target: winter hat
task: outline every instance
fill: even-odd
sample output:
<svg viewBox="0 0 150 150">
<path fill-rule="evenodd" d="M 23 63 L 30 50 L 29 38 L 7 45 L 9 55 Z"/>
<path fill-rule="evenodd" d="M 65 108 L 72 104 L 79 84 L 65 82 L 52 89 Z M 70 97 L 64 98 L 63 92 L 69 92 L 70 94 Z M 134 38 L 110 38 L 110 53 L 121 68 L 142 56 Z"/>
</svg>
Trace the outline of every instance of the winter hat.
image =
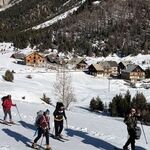
<svg viewBox="0 0 150 150">
<path fill-rule="evenodd" d="M 44 112 L 49 115 L 50 113 L 49 109 L 48 109 Z"/>
<path fill-rule="evenodd" d="M 61 109 L 59 108 L 64 107 L 63 103 L 61 102 L 57 102 L 56 105 L 56 109 Z"/>
</svg>

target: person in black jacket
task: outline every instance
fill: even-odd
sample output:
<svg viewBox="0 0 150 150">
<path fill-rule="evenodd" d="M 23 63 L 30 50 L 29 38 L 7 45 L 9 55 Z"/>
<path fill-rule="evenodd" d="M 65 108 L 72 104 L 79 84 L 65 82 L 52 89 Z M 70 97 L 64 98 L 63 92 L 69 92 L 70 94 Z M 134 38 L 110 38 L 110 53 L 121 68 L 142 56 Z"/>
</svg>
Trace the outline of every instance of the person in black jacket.
<svg viewBox="0 0 150 150">
<path fill-rule="evenodd" d="M 65 109 L 63 103 L 59 102 L 57 102 L 56 107 L 56 108 L 53 114 L 54 116 L 54 120 L 55 134 L 55 138 L 61 138 L 61 133 L 63 129 L 63 119 L 65 118 L 66 121 L 67 119 L 65 112 Z"/>
<path fill-rule="evenodd" d="M 123 150 L 128 150 L 128 145 L 131 144 L 131 150 L 135 150 L 135 128 L 137 125 L 137 121 L 140 116 L 140 114 L 136 112 L 137 111 L 133 108 L 131 108 L 130 113 L 125 117 L 124 121 L 127 126 L 127 130 L 128 130 L 129 137 L 127 141 L 123 147 Z"/>
</svg>

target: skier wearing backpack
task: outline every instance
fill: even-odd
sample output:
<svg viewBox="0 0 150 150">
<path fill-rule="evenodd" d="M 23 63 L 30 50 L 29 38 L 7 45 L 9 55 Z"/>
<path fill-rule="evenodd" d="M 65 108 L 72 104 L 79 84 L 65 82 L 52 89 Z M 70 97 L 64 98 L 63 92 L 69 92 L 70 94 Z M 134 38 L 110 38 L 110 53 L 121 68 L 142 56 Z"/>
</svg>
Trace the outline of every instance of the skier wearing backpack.
<svg viewBox="0 0 150 150">
<path fill-rule="evenodd" d="M 7 95 L 6 97 L 3 97 L 3 102 L 2 103 L 4 114 L 4 122 L 8 122 L 6 121 L 7 117 L 7 113 L 9 115 L 9 119 L 10 123 L 13 123 L 12 118 L 11 112 L 11 108 L 12 106 L 16 106 L 16 104 L 13 104 L 11 99 L 11 95 Z"/>
<path fill-rule="evenodd" d="M 58 139 L 62 137 L 61 134 L 61 133 L 63 129 L 63 119 L 64 117 L 66 121 L 67 120 L 66 113 L 65 115 L 65 110 L 64 106 L 62 102 L 57 102 L 56 107 L 56 108 L 53 114 L 54 116 L 54 120 L 55 134 L 55 138 Z"/>
<path fill-rule="evenodd" d="M 137 114 L 135 109 L 133 108 L 131 108 L 130 113 L 125 117 L 124 121 L 127 126 L 127 130 L 128 130 L 129 137 L 127 141 L 123 147 L 123 150 L 128 150 L 128 145 L 131 144 L 131 150 L 135 150 L 135 138 L 136 138 L 135 134 L 136 136 L 135 129 L 137 125 L 137 122 L 138 118 L 140 115 L 141 114 Z"/>
<path fill-rule="evenodd" d="M 41 137 L 42 135 L 45 136 L 46 140 L 46 146 L 45 150 L 51 150 L 51 148 L 49 144 L 49 137 L 50 123 L 50 119 L 49 115 L 50 113 L 48 109 L 41 115 L 40 116 L 38 119 L 39 120 L 35 120 L 39 123 L 37 123 L 38 125 L 38 134 L 36 138 L 35 138 L 33 143 L 32 146 L 33 148 L 37 148 L 37 142 Z"/>
</svg>

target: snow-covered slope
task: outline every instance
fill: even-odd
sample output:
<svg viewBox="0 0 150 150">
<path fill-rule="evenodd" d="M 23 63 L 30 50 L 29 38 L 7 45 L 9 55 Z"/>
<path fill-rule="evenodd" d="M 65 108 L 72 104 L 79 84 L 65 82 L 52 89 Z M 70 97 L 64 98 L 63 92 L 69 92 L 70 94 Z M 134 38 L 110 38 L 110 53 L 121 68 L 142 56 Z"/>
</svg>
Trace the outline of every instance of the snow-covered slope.
<svg viewBox="0 0 150 150">
<path fill-rule="evenodd" d="M 114 95 L 121 93 L 126 93 L 127 89 L 129 89 L 133 97 L 137 91 L 142 91 L 146 97 L 149 102 L 150 100 L 150 95 L 149 89 L 137 88 L 132 89 L 125 85 L 123 80 L 115 80 L 115 79 L 108 81 L 108 79 L 103 78 L 95 78 L 86 74 L 82 72 L 72 72 L 72 85 L 78 102 L 72 104 L 70 107 L 70 111 L 66 111 L 68 118 L 68 129 L 65 130 L 63 134 L 67 135 L 70 140 L 64 143 L 54 140 L 50 138 L 50 142 L 52 146 L 53 150 L 113 150 L 115 146 L 121 148 L 126 141 L 127 137 L 127 133 L 125 125 L 120 118 L 114 118 L 103 116 L 100 114 L 91 113 L 86 109 L 89 107 L 89 103 L 92 97 L 99 95 L 101 99 L 105 102 L 109 103 Z M 9 45 L 3 45 L 3 49 L 1 45 L 0 50 L 4 50 L 0 54 L 0 97 L 11 93 L 13 101 L 17 104 L 21 117 L 22 121 L 18 123 L 21 125 L 14 125 L 10 127 L 2 124 L 0 124 L 0 150 L 26 150 L 31 149 L 25 145 L 28 143 L 31 144 L 31 142 L 34 138 L 34 127 L 33 125 L 37 110 L 43 110 L 50 109 L 51 113 L 51 132 L 53 132 L 53 119 L 52 114 L 54 110 L 54 107 L 43 104 L 40 99 L 44 93 L 51 98 L 53 104 L 55 105 L 56 102 L 53 90 L 53 84 L 56 78 L 56 72 L 42 68 L 34 68 L 27 66 L 19 65 L 15 63 L 13 58 L 9 58 L 11 57 L 13 48 Z M 3 80 L 2 76 L 7 69 L 11 69 L 15 71 L 14 78 L 14 82 L 10 83 Z M 141 139 L 136 142 L 137 150 L 150 150 L 150 145 L 145 143 L 143 133 Z M 20 119 L 16 108 L 12 108 L 12 113 L 14 121 L 18 122 Z M 144 128 L 148 141 L 150 141 L 149 127 L 144 125 Z M 3 111 L 1 106 L 0 109 L 0 119 L 3 119 Z M 32 77 L 32 79 L 25 78 L 29 73 Z M 45 140 L 42 145 L 45 146 Z M 25 100 L 21 98 L 25 96 Z M 4 51 L 5 47 L 8 50 Z"/>
<path fill-rule="evenodd" d="M 68 111 L 70 112 L 66 112 L 68 119 L 68 129 L 64 124 L 65 129 L 63 132 L 64 136 L 65 134 L 70 141 L 63 142 L 57 141 L 51 138 L 50 139 L 50 143 L 53 150 L 110 150 L 114 150 L 114 146 L 115 147 L 121 148 L 127 139 L 127 133 L 125 124 L 123 123 L 121 119 L 107 117 L 85 111 L 84 113 L 78 112 L 74 112 Z M 35 132 L 34 123 L 34 119 L 37 111 L 42 109 L 43 110 L 50 109 L 51 113 L 51 134 L 53 131 L 53 118 L 52 114 L 55 109 L 45 104 L 38 104 L 14 101 L 17 105 L 21 116 L 21 122 L 17 111 L 14 107 L 12 110 L 12 113 L 14 121 L 18 121 L 19 125 L 13 125 L 10 127 L 6 125 L 0 124 L 0 150 L 27 150 L 31 149 L 27 145 L 31 143 L 35 137 L 33 136 Z M 150 145 L 145 143 L 143 133 L 141 139 L 136 142 L 136 150 L 149 150 Z M 146 135 L 149 142 L 150 140 L 149 127 L 144 126 L 144 130 L 147 134 Z M 4 117 L 3 116 L 3 112 L 0 108 L 0 118 Z M 45 148 L 45 138 L 42 145 Z M 39 140 L 39 145 L 41 141 Z"/>
<path fill-rule="evenodd" d="M 0 0 L 0 6 L 3 8 L 0 8 L 0 11 L 3 11 L 9 8 L 22 1 L 23 0 Z"/>
</svg>

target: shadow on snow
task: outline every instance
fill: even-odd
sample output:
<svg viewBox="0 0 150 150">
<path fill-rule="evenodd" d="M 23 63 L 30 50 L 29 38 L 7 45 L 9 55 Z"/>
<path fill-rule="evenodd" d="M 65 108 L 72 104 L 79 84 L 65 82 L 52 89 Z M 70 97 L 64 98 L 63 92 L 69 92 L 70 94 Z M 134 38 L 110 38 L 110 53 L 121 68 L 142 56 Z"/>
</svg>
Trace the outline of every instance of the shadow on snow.
<svg viewBox="0 0 150 150">
<path fill-rule="evenodd" d="M 13 138 L 18 142 L 20 141 L 25 144 L 30 143 L 31 143 L 31 140 L 28 138 L 24 136 L 23 135 L 13 131 L 9 129 L 2 129 L 7 135 Z"/>
<path fill-rule="evenodd" d="M 89 136 L 87 132 L 80 131 L 71 129 L 65 129 L 67 135 L 71 137 L 76 136 L 83 138 L 82 142 L 86 144 L 88 144 L 100 149 L 101 148 L 104 150 L 114 150 L 115 148 L 118 149 L 116 148 L 120 149 L 120 148 L 105 141 L 101 139 L 96 138 L 91 136 Z M 137 146 L 136 146 L 137 150 L 147 150 L 141 147 Z"/>
<path fill-rule="evenodd" d="M 19 121 L 19 122 L 24 128 L 33 129 L 31 130 L 36 130 L 36 129 L 35 125 L 27 123 L 24 121 Z"/>
</svg>

